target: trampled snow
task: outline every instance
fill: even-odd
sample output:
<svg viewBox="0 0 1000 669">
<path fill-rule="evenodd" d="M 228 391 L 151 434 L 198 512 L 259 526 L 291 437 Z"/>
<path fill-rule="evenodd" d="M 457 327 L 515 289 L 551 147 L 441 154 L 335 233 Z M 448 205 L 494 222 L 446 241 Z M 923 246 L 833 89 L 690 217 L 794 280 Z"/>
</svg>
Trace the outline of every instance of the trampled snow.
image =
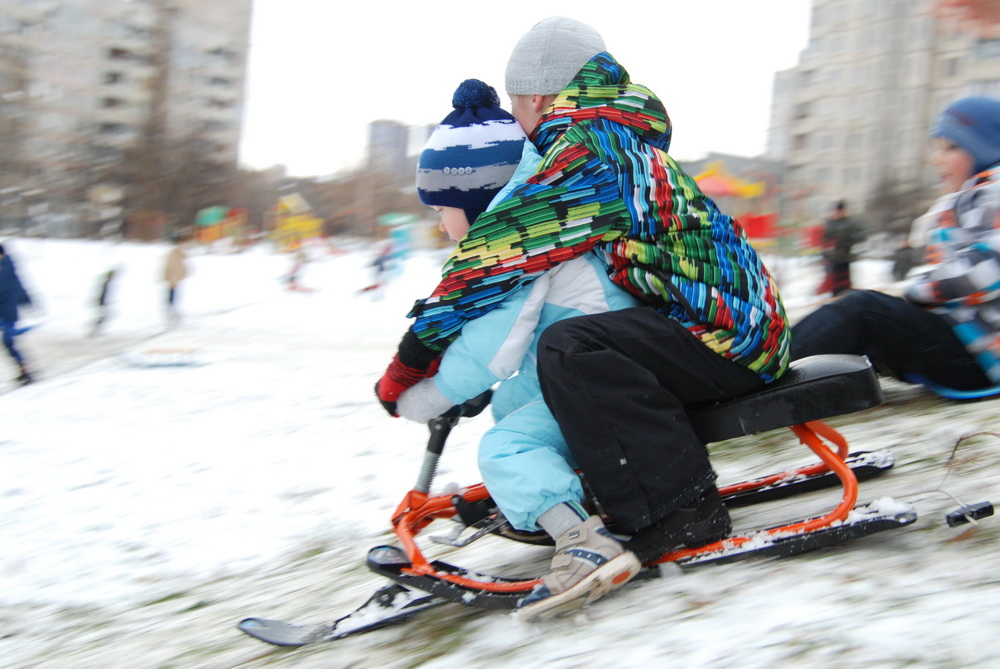
<svg viewBox="0 0 1000 669">
<path fill-rule="evenodd" d="M 507 615 L 448 605 L 418 616 L 406 624 L 311 649 L 273 650 L 235 629 L 241 617 L 258 616 L 312 624 L 327 623 L 362 603 L 383 582 L 362 564 L 369 546 L 390 542 L 389 516 L 418 474 L 427 428 L 386 416 L 371 392 L 406 327 L 409 306 L 433 288 L 443 255 L 438 251 L 416 251 L 384 290 L 367 292 L 375 250 L 347 243 L 315 249 L 300 281 L 314 291 L 289 291 L 281 280 L 292 261 L 264 244 L 234 255 L 189 249 L 192 276 L 180 287 L 181 324 L 167 327 L 160 276 L 166 245 L 27 239 L 4 240 L 37 304 L 23 319 L 36 327 L 18 339 L 39 379 L 18 389 L 6 357 L 0 371 L 0 667 L 404 667 L 504 666 L 531 667 L 645 666 L 770 667 L 993 667 L 1000 657 L 1000 580 L 995 576 L 1000 519 L 986 518 L 976 526 L 947 527 L 943 516 L 961 503 L 1000 499 L 1000 441 L 996 402 L 958 403 L 938 399 L 920 388 L 885 380 L 886 405 L 831 421 L 857 450 L 893 449 L 896 467 L 883 477 L 860 483 L 860 499 L 891 507 L 889 498 L 914 503 L 921 518 L 909 527 L 792 558 L 680 570 L 666 567 L 661 578 L 633 585 L 568 618 L 530 627 Z M 781 431 L 711 446 L 722 483 L 771 473 L 813 461 L 790 433 Z M 548 550 L 489 538 L 464 550 L 435 547 L 453 562 L 487 572 L 505 568 L 532 574 L 544 566 Z M 444 453 L 435 487 L 476 482 L 475 444 L 491 420 L 485 415 L 457 426 Z M 835 490 L 732 511 L 737 528 L 747 529 L 823 512 L 838 501 Z M 774 267 L 793 318 L 817 305 L 818 268 L 808 260 L 774 260 Z M 99 276 L 111 267 L 119 271 L 104 332 L 90 337 Z M 857 267 L 861 286 L 886 286 L 885 265 L 873 261 Z"/>
</svg>

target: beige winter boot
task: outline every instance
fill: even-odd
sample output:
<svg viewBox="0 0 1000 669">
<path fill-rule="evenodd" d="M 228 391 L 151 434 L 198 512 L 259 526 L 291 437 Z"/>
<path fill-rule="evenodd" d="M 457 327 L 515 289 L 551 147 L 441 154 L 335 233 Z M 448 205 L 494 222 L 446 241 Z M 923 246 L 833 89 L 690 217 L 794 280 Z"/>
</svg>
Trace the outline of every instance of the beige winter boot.
<svg viewBox="0 0 1000 669">
<path fill-rule="evenodd" d="M 634 553 L 625 549 L 607 530 L 598 516 L 590 516 L 587 520 L 565 532 L 557 540 L 550 573 L 543 578 L 543 584 L 537 587 L 520 604 L 517 614 L 523 620 L 536 621 L 584 606 L 624 585 L 638 573 L 641 566 Z"/>
</svg>

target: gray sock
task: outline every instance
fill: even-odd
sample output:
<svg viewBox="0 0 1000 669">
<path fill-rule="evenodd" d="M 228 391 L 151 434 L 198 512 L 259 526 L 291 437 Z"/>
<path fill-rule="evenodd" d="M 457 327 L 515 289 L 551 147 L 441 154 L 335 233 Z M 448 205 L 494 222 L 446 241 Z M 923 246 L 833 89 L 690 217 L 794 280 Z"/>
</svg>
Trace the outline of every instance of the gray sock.
<svg viewBox="0 0 1000 669">
<path fill-rule="evenodd" d="M 587 520 L 589 516 L 577 502 L 564 502 L 555 505 L 539 516 L 537 522 L 550 536 L 556 539 L 573 527 Z"/>
</svg>

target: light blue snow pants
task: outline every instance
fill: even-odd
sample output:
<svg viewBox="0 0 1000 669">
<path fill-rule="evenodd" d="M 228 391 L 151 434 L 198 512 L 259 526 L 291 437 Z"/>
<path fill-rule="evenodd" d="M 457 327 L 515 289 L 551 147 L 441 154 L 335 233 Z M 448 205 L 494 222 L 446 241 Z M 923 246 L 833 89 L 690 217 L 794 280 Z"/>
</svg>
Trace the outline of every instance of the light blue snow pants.
<svg viewBox="0 0 1000 669">
<path fill-rule="evenodd" d="M 539 395 L 538 399 L 507 415 L 482 436 L 478 453 L 478 465 L 486 487 L 494 501 L 514 528 L 524 531 L 536 531 L 540 529 L 537 524 L 538 517 L 557 504 L 568 501 L 583 502 L 584 492 L 579 476 L 575 472 L 576 466 L 556 421 Z"/>
</svg>

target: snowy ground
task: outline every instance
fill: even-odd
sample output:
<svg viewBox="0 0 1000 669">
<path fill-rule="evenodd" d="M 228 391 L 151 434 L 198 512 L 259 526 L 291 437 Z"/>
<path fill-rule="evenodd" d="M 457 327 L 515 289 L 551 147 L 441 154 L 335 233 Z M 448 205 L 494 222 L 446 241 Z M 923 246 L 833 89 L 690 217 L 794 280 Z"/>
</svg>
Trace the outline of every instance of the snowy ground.
<svg viewBox="0 0 1000 669">
<path fill-rule="evenodd" d="M 426 428 L 386 417 L 370 390 L 405 330 L 407 306 L 432 288 L 441 257 L 427 252 L 409 259 L 405 274 L 380 294 L 357 292 L 370 281 L 369 252 L 363 249 L 316 257 L 302 277 L 316 292 L 289 293 L 278 280 L 291 261 L 262 247 L 235 256 L 192 252 L 193 276 L 183 285 L 181 326 L 167 329 L 160 311 L 163 246 L 13 239 L 4 241 L 39 306 L 24 319 L 39 326 L 19 339 L 40 380 L 17 390 L 5 357 L 0 371 L 0 666 L 22 668 L 411 667 L 497 666 L 538 667 L 643 666 L 767 667 L 995 667 L 1000 657 L 1000 579 L 995 575 L 1000 519 L 986 519 L 973 531 L 945 526 L 944 514 L 963 502 L 1000 499 L 1000 430 L 995 402 L 961 404 L 942 401 L 915 387 L 886 382 L 887 403 L 877 409 L 832 421 L 858 449 L 892 448 L 898 464 L 887 476 L 861 484 L 862 501 L 889 495 L 915 503 L 921 518 L 913 526 L 795 558 L 664 572 L 662 579 L 636 584 L 568 619 L 529 627 L 504 614 L 446 606 L 404 625 L 314 649 L 275 650 L 237 632 L 235 624 L 248 614 L 320 624 L 349 611 L 383 583 L 362 566 L 367 547 L 388 541 L 388 517 L 417 474 Z M 729 482 L 811 461 L 807 451 L 781 432 L 712 446 L 722 481 Z M 473 483 L 475 443 L 490 422 L 482 416 L 455 429 L 437 481 Z M 745 528 L 822 510 L 836 493 L 816 493 L 794 501 L 734 510 L 736 527 Z M 818 273 L 812 263 L 774 262 L 792 315 L 813 309 Z M 543 551 L 493 540 L 450 559 L 468 566 L 544 559 Z M 98 274 L 113 266 L 121 270 L 106 333 L 88 337 Z M 859 267 L 861 285 L 885 286 L 885 266 L 872 262 Z"/>
</svg>

